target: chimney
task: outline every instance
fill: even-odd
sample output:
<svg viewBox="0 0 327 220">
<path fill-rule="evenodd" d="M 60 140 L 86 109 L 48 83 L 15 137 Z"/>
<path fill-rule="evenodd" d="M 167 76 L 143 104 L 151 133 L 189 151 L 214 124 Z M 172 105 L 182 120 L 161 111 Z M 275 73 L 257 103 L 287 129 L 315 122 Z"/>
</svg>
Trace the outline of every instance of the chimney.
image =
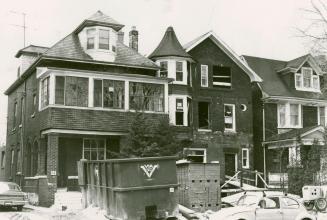
<svg viewBox="0 0 327 220">
<path fill-rule="evenodd" d="M 120 31 L 118 33 L 118 42 L 125 44 L 124 43 L 124 32 Z"/>
<path fill-rule="evenodd" d="M 138 51 L 138 31 L 137 31 L 135 26 L 132 26 L 132 28 L 130 32 L 129 33 L 129 47 L 135 50 L 136 51 Z"/>
</svg>

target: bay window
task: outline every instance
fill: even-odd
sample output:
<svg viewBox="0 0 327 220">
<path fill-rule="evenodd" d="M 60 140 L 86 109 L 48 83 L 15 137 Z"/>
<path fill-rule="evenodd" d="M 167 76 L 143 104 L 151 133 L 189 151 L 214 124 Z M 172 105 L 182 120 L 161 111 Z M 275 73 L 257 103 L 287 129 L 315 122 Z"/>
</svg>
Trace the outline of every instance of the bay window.
<svg viewBox="0 0 327 220">
<path fill-rule="evenodd" d="M 312 68 L 306 67 L 302 67 L 301 70 L 301 72 L 295 74 L 295 87 L 297 90 L 310 91 L 319 91 L 320 89 L 320 83 L 319 76 L 315 73 L 314 73 Z"/>
<path fill-rule="evenodd" d="M 94 107 L 112 108 L 115 109 L 123 109 L 124 107 L 124 94 L 125 90 L 124 86 L 124 81 L 109 80 L 103 79 L 95 79 L 94 82 Z"/>
<path fill-rule="evenodd" d="M 278 127 L 281 128 L 298 128 L 302 126 L 302 119 L 301 115 L 302 113 L 300 104 L 293 104 L 288 103 L 284 104 L 279 104 L 278 107 Z"/>
<path fill-rule="evenodd" d="M 151 111 L 158 112 L 163 112 L 164 110 L 164 85 L 155 84 L 147 83 L 134 82 L 130 82 L 129 85 L 129 95 L 130 95 L 129 99 L 130 109 L 137 110 Z"/>
</svg>

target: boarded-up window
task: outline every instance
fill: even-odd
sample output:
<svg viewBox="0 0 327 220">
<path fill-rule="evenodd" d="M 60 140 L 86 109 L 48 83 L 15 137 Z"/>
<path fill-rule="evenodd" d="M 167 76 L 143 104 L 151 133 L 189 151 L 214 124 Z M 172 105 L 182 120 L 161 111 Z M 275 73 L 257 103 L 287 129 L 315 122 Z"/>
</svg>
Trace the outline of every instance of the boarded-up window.
<svg viewBox="0 0 327 220">
<path fill-rule="evenodd" d="M 64 105 L 64 95 L 65 81 L 65 77 L 63 76 L 56 76 L 55 87 L 55 104 L 59 104 Z"/>
<path fill-rule="evenodd" d="M 73 77 L 67 76 L 66 78 L 65 105 L 70 106 L 76 106 L 87 107 L 88 105 L 88 78 L 77 77 Z"/>
<path fill-rule="evenodd" d="M 142 83 L 134 82 L 130 82 L 129 86 L 130 100 L 130 107 L 131 109 L 148 111 L 163 112 L 164 110 L 164 85 L 158 84 Z"/>
</svg>

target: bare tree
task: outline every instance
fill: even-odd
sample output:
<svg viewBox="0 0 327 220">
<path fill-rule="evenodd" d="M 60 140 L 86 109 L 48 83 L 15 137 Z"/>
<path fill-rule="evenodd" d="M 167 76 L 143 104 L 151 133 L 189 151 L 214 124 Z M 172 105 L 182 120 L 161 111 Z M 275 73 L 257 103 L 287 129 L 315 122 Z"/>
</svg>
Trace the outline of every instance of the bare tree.
<svg viewBox="0 0 327 220">
<path fill-rule="evenodd" d="M 299 36 L 300 37 L 306 38 L 309 45 L 311 49 L 312 53 L 318 55 L 327 53 L 327 0 L 311 0 L 311 7 L 306 9 L 301 9 L 304 13 L 307 23 L 304 27 L 300 27 L 296 28 Z"/>
</svg>

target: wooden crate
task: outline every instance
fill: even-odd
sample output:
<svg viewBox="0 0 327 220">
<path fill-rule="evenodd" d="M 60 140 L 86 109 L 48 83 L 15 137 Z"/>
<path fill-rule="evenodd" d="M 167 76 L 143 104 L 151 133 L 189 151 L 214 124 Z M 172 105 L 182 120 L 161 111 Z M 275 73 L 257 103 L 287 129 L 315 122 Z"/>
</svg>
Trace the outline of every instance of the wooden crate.
<svg viewBox="0 0 327 220">
<path fill-rule="evenodd" d="M 205 212 L 203 211 L 210 210 L 215 211 L 219 210 L 221 205 L 220 186 L 220 165 L 217 163 L 184 163 L 180 164 L 177 164 L 177 177 L 179 185 L 178 192 L 178 203 L 196 211 Z"/>
</svg>

